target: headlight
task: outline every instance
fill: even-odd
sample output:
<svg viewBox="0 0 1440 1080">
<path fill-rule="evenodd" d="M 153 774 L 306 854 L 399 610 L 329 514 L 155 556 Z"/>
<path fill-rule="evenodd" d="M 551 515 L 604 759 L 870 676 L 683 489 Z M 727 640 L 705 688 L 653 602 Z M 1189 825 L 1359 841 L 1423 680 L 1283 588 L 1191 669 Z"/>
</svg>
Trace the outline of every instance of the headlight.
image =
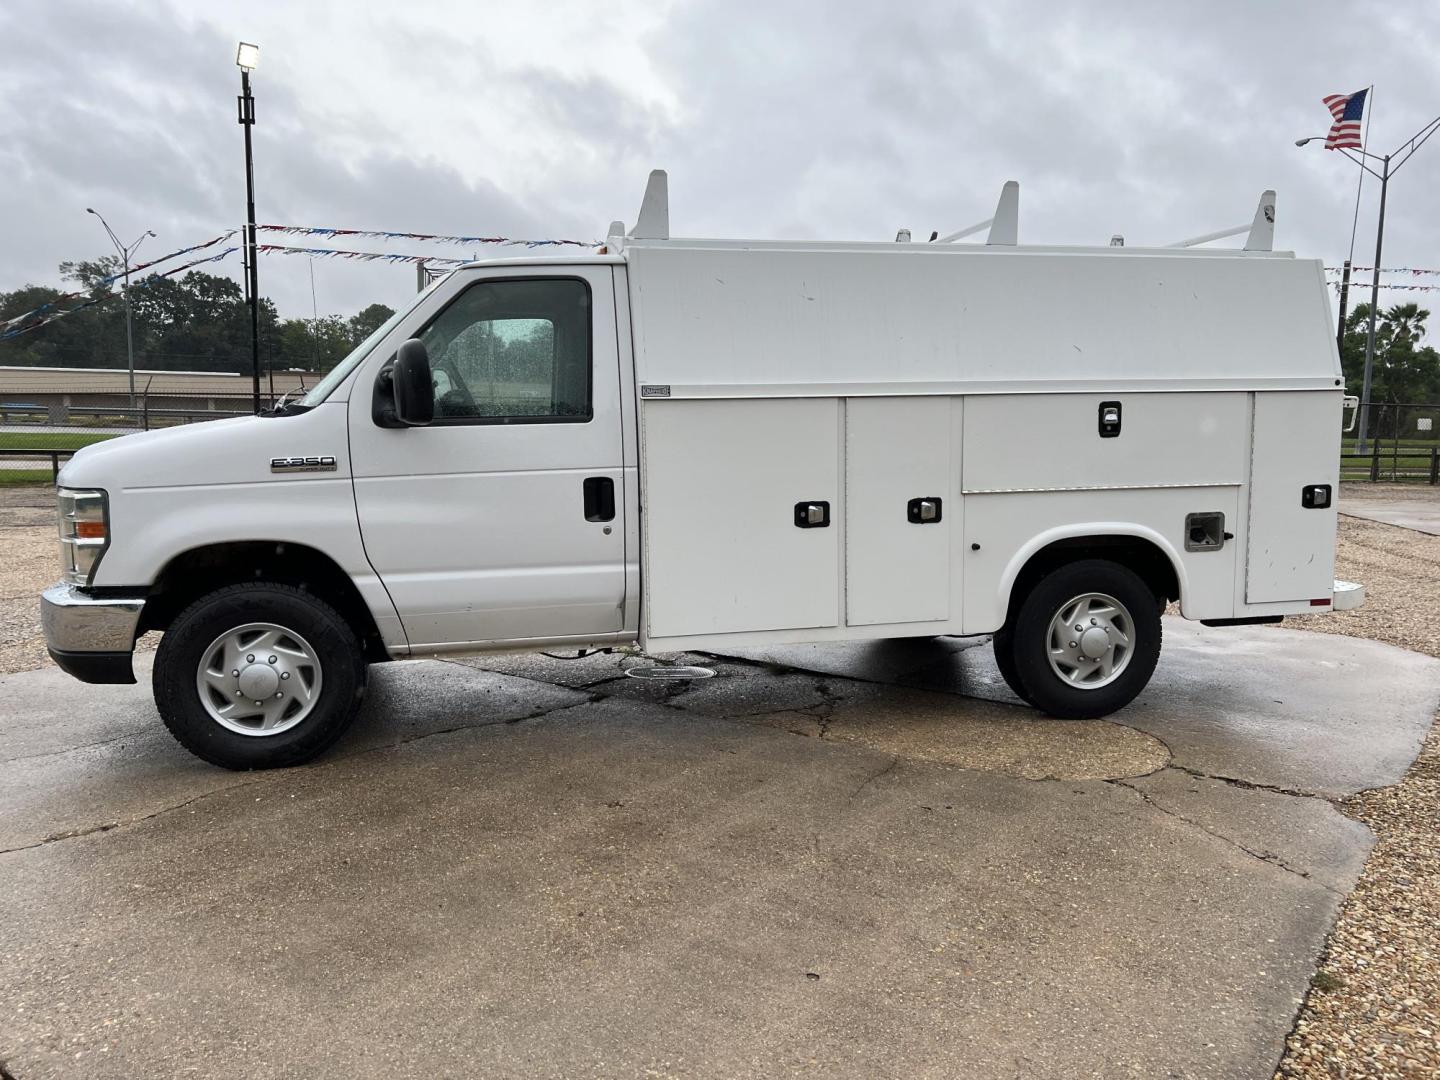
<svg viewBox="0 0 1440 1080">
<path fill-rule="evenodd" d="M 77 490 L 61 488 L 57 491 L 62 579 L 68 583 L 83 586 L 88 584 L 109 542 L 108 506 L 105 492 L 98 490 Z"/>
</svg>

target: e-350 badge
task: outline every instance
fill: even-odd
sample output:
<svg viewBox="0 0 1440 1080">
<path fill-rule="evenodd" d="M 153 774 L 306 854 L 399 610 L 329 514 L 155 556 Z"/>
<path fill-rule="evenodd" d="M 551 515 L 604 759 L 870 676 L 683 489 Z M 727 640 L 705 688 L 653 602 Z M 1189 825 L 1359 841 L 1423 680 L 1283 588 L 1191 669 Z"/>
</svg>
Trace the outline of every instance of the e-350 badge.
<svg viewBox="0 0 1440 1080">
<path fill-rule="evenodd" d="M 337 465 L 336 457 L 328 455 L 320 456 L 286 457 L 276 457 L 271 459 L 270 466 L 272 472 L 311 472 L 336 471 Z"/>
</svg>

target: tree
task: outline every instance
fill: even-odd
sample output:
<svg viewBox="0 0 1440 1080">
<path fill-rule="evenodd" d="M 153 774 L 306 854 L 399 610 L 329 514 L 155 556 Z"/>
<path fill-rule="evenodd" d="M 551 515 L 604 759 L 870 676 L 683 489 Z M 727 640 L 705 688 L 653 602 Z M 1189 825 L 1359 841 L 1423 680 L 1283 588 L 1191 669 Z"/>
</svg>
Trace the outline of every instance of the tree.
<svg viewBox="0 0 1440 1080">
<path fill-rule="evenodd" d="M 348 326 L 353 345 L 358 345 L 394 315 L 394 310 L 383 304 L 373 302 L 348 320 Z"/>
<path fill-rule="evenodd" d="M 1440 401 L 1440 355 L 1433 347 L 1421 345 L 1429 312 L 1412 303 L 1393 305 L 1378 315 L 1372 376 L 1371 401 L 1385 403 L 1412 403 Z M 1347 316 L 1341 349 L 1342 365 L 1349 393 L 1358 395 L 1362 392 L 1364 360 L 1370 310 L 1370 304 L 1360 303 Z"/>
<path fill-rule="evenodd" d="M 276 368 L 301 368 L 312 371 L 326 371 L 336 365 L 353 347 L 351 320 L 344 320 L 337 316 L 326 316 L 318 318 L 285 320 L 278 328 L 279 342 L 278 354 L 274 364 Z"/>
</svg>

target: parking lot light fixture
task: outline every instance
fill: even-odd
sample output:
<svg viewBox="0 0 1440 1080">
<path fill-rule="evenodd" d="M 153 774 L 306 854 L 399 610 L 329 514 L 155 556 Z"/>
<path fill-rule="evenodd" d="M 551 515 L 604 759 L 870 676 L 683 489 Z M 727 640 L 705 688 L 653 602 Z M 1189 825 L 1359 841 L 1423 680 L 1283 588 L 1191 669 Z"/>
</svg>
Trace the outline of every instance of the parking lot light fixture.
<svg viewBox="0 0 1440 1080">
<path fill-rule="evenodd" d="M 156 234 L 151 230 L 147 230 L 130 245 L 124 245 L 101 214 L 93 208 L 87 207 L 86 212 L 96 217 L 100 221 L 122 262 L 123 284 L 123 294 L 126 316 L 126 330 L 129 409 L 133 412 L 136 406 L 135 393 L 135 374 L 133 344 L 133 325 L 129 278 L 131 261 L 146 237 L 154 238 Z"/>
<path fill-rule="evenodd" d="M 259 46 L 241 41 L 237 47 L 236 62 L 242 73 L 241 94 L 238 100 L 238 120 L 244 131 L 247 208 L 245 243 L 247 266 L 246 284 L 250 309 L 252 337 L 252 406 L 257 415 L 260 410 L 258 281 L 252 138 L 252 129 L 255 123 L 254 100 L 250 85 L 250 73 L 258 65 Z"/>
<path fill-rule="evenodd" d="M 1372 269 L 1372 290 L 1366 339 L 1357 440 L 1357 452 L 1365 453 L 1369 434 L 1369 412 L 1375 344 L 1388 181 L 1440 127 L 1440 115 L 1428 122 L 1390 154 L 1373 154 L 1364 149 L 1339 148 L 1339 152 L 1380 182 L 1380 191 L 1374 263 Z M 1317 136 L 1296 140 L 1296 147 L 1303 147 L 1322 138 Z M 1379 163 L 1378 169 L 1366 163 L 1365 158 Z"/>
</svg>

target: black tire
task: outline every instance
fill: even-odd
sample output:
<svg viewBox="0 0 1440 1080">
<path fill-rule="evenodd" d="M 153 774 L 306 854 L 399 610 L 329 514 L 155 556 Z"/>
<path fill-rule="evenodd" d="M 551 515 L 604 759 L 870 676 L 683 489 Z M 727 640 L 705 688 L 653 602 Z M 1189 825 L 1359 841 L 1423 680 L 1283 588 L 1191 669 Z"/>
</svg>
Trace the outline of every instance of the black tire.
<svg viewBox="0 0 1440 1080">
<path fill-rule="evenodd" d="M 1013 635 L 1008 626 L 996 632 L 992 639 L 992 646 L 997 666 L 1005 682 L 1015 694 L 1028 704 L 1035 704 L 1019 676 L 1015 662 Z"/>
<path fill-rule="evenodd" d="M 1034 585 L 1015 613 L 1009 651 L 1017 677 L 1026 690 L 1033 705 L 1051 716 L 1072 719 L 1087 719 L 1105 716 L 1127 706 L 1146 686 L 1158 661 L 1161 645 L 1160 608 L 1154 593 L 1137 574 L 1122 565 L 1104 560 L 1090 559 L 1067 564 L 1049 573 Z M 1118 600 L 1128 615 L 1130 647 L 1129 656 L 1105 685 L 1082 686 L 1066 679 L 1051 666 L 1049 637 L 1052 619 L 1069 603 L 1091 592 Z"/>
<path fill-rule="evenodd" d="M 161 639 L 152 673 L 155 703 L 167 728 L 182 746 L 207 762 L 233 770 L 264 769 L 296 765 L 312 759 L 330 747 L 354 721 L 364 691 L 367 669 L 359 640 L 341 615 L 323 600 L 286 584 L 246 583 L 217 590 L 191 604 L 174 621 Z M 270 623 L 297 633 L 312 650 L 322 676 L 314 703 L 301 720 L 274 734 L 243 734 L 229 729 L 213 716 L 202 699 L 197 680 L 204 655 L 222 635 L 252 623 Z"/>
</svg>

